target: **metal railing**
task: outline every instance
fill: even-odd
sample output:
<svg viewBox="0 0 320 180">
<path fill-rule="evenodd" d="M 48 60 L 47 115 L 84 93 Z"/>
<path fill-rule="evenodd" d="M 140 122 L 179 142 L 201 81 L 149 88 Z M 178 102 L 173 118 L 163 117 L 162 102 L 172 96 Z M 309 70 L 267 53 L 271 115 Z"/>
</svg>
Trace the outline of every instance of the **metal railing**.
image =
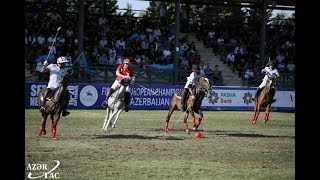
<svg viewBox="0 0 320 180">
<path fill-rule="evenodd" d="M 158 84 L 183 85 L 186 83 L 186 79 L 190 74 L 192 70 L 174 69 L 167 69 L 145 68 L 134 68 L 134 74 L 136 83 L 145 84 Z M 80 83 L 113 83 L 115 78 L 116 66 L 90 66 L 90 77 L 86 76 L 79 76 L 79 67 L 74 67 L 74 75 L 73 82 Z M 25 72 L 25 82 L 48 82 L 50 76 L 46 73 L 41 73 L 36 71 L 34 66 L 30 67 L 26 65 Z M 295 72 L 282 72 L 281 77 L 277 84 L 278 87 L 295 88 Z M 242 86 L 252 87 L 256 87 L 261 83 L 262 77 L 253 77 L 246 80 L 243 75 L 240 81 L 242 81 Z M 177 72 L 177 79 L 175 84 L 174 82 L 174 76 Z M 33 68 L 32 73 L 30 68 Z M 210 78 L 210 76 L 207 77 Z"/>
</svg>

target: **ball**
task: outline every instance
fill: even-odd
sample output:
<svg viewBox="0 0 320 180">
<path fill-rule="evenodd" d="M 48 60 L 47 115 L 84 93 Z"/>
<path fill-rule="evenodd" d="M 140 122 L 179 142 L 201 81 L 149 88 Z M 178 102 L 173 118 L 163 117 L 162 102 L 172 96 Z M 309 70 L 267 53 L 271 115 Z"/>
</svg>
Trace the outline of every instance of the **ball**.
<svg viewBox="0 0 320 180">
<path fill-rule="evenodd" d="M 196 137 L 194 138 L 201 138 L 202 136 L 201 132 L 196 132 L 194 136 Z"/>
</svg>

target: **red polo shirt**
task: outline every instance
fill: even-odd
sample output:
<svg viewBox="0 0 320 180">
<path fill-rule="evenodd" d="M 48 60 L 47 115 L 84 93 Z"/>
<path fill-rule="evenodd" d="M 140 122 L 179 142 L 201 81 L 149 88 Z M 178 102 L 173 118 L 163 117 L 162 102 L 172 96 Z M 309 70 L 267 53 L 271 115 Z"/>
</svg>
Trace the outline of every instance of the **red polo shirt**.
<svg viewBox="0 0 320 180">
<path fill-rule="evenodd" d="M 132 68 L 130 66 L 126 69 L 124 69 L 124 65 L 122 64 L 120 64 L 117 68 L 118 71 L 119 69 L 119 72 L 123 75 L 127 76 L 128 75 L 131 77 L 133 77 L 133 73 L 134 73 Z M 118 81 L 122 79 L 122 78 L 121 76 L 117 76 L 116 79 L 117 81 L 118 79 Z"/>
</svg>

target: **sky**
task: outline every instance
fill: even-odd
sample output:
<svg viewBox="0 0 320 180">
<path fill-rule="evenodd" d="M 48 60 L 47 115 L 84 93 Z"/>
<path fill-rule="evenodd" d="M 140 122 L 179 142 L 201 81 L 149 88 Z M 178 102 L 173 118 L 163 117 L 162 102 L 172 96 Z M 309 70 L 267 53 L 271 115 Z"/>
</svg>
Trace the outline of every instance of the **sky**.
<svg viewBox="0 0 320 180">
<path fill-rule="evenodd" d="M 119 8 L 120 9 L 124 9 L 126 8 L 128 3 L 132 5 L 132 9 L 135 10 L 146 10 L 147 7 L 149 7 L 149 1 L 132 0 L 118 0 L 117 6 L 118 4 Z"/>
<path fill-rule="evenodd" d="M 133 0 L 118 0 L 117 6 L 118 4 L 120 10 L 121 9 L 126 9 L 128 3 L 132 5 L 132 9 L 135 10 L 146 10 L 147 7 L 149 7 L 149 1 Z M 277 10 L 273 10 L 274 15 L 272 16 L 274 16 L 278 13 L 283 12 L 288 15 L 287 16 L 287 17 L 291 16 L 291 14 L 295 11 L 289 11 Z"/>
</svg>

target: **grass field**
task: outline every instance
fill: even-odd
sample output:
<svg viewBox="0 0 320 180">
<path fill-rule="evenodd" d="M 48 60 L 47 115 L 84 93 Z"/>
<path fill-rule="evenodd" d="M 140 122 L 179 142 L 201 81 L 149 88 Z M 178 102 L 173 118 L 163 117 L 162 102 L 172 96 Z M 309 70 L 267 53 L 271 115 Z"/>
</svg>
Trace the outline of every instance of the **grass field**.
<svg viewBox="0 0 320 180">
<path fill-rule="evenodd" d="M 194 138 L 194 131 L 188 134 L 183 131 L 183 123 L 180 119 L 182 111 L 174 111 L 169 126 L 169 132 L 165 135 L 164 127 L 167 110 L 150 111 L 134 110 L 120 114 L 116 128 L 104 132 L 101 130 L 105 114 L 105 110 L 70 110 L 71 114 L 60 119 L 57 128 L 57 140 L 51 140 L 50 136 L 49 119 L 47 123 L 47 134 L 43 136 L 38 136 L 41 120 L 40 113 L 35 109 L 26 109 L 25 114 L 25 163 L 26 167 L 25 178 L 31 171 L 35 177 L 41 175 L 44 171 L 27 169 L 28 164 L 46 164 L 52 168 L 55 164 L 53 160 L 58 160 L 61 164 L 53 171 L 58 173 L 59 179 L 75 179 L 80 180 L 95 179 L 99 180 L 106 179 L 211 179 L 237 179 L 290 180 L 295 179 L 295 113 L 277 112 L 271 112 L 269 121 L 265 124 L 262 119 L 264 114 L 260 114 L 259 119 L 255 125 L 250 124 L 253 112 L 249 111 L 204 111 L 204 117 L 199 129 L 203 135 L 201 139 Z M 192 121 L 189 119 L 189 129 Z"/>
</svg>

